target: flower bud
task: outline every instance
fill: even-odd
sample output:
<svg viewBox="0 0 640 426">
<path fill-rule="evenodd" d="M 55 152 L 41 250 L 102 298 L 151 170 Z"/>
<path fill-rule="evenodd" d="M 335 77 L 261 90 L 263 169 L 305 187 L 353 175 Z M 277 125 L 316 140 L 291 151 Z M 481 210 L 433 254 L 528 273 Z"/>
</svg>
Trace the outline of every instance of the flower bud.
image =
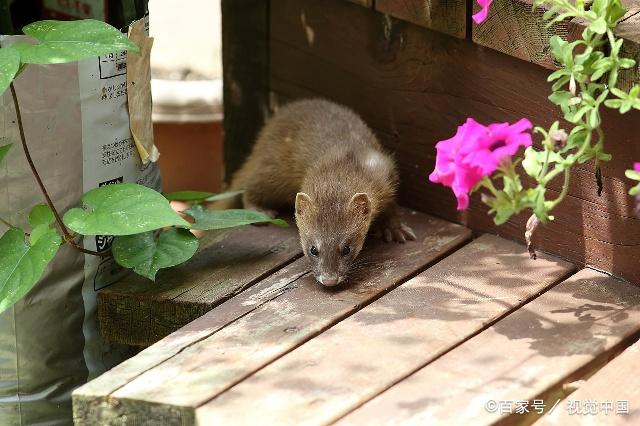
<svg viewBox="0 0 640 426">
<path fill-rule="evenodd" d="M 561 149 L 565 145 L 568 138 L 568 136 L 565 130 L 563 129 L 553 130 L 549 135 L 550 139 L 557 150 Z"/>
<path fill-rule="evenodd" d="M 575 78 L 573 74 L 572 73 L 570 78 L 569 85 L 569 90 L 571 94 L 575 96 L 576 94 L 576 82 Z"/>
</svg>

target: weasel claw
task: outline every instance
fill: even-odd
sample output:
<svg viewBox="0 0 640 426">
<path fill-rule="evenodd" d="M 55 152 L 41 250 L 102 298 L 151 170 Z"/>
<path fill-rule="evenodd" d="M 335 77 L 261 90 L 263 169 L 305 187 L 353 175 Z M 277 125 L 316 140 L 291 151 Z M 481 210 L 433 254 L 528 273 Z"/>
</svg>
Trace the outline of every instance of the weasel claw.
<svg viewBox="0 0 640 426">
<path fill-rule="evenodd" d="M 408 226 L 403 223 L 385 223 L 381 228 L 381 230 L 373 234 L 375 236 L 381 236 L 384 241 L 388 243 L 394 241 L 400 243 L 404 243 L 408 240 L 414 241 L 417 239 L 412 229 Z"/>
</svg>

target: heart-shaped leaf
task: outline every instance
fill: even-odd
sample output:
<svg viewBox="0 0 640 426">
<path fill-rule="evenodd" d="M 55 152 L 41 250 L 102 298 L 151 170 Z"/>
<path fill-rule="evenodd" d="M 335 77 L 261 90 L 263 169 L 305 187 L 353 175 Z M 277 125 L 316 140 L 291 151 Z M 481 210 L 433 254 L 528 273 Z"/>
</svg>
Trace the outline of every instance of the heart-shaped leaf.
<svg viewBox="0 0 640 426">
<path fill-rule="evenodd" d="M 73 208 L 64 215 L 63 221 L 68 228 L 82 235 L 128 235 L 137 234 L 169 226 L 177 226 L 189 228 L 190 224 L 178 215 L 171 207 L 167 199 L 158 192 L 144 186 L 130 183 L 117 184 L 104 186 L 88 192 L 81 198 L 87 209 Z"/>
<path fill-rule="evenodd" d="M 10 46 L 5 48 L 0 48 L 0 95 L 2 95 L 9 86 L 18 72 L 20 64 L 20 55 L 18 51 Z"/>
<path fill-rule="evenodd" d="M 253 210 L 238 209 L 218 210 L 208 210 L 199 205 L 195 205 L 184 211 L 194 218 L 195 222 L 192 226 L 193 229 L 202 230 L 212 230 L 228 228 L 258 223 L 270 223 L 282 227 L 286 227 L 289 225 L 283 219 L 273 219 L 267 215 Z"/>
<path fill-rule="evenodd" d="M 157 239 L 153 232 L 149 232 L 127 236 L 120 236 L 115 238 L 112 247 L 112 252 L 117 263 L 125 267 L 133 269 L 137 273 L 151 280 L 155 280 L 155 276 L 159 269 L 170 267 L 183 263 L 192 257 L 197 250 L 199 242 L 197 238 L 186 229 L 172 229 L 161 232 Z"/>
<path fill-rule="evenodd" d="M 35 244 L 31 245 L 26 244 L 24 231 L 17 228 L 11 228 L 0 239 L 0 313 L 10 307 L 21 298 L 37 283 L 49 262 L 53 259 L 58 250 L 62 240 L 55 230 L 51 228 L 40 236 Z"/>
<path fill-rule="evenodd" d="M 50 64 L 71 62 L 119 51 L 128 50 L 139 52 L 139 48 L 115 27 L 98 20 L 87 19 L 72 21 L 58 21 L 48 20 L 31 23 L 22 29 L 25 34 L 38 40 L 39 44 L 16 43 L 12 46 L 19 51 L 22 63 L 41 64 Z"/>
</svg>

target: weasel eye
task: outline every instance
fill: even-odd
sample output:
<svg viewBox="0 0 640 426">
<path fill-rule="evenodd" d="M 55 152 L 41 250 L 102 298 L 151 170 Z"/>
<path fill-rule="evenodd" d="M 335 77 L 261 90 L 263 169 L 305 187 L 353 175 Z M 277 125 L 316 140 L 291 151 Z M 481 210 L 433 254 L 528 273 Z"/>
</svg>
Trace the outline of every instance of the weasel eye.
<svg viewBox="0 0 640 426">
<path fill-rule="evenodd" d="M 319 255 L 319 251 L 318 250 L 315 246 L 311 246 L 310 249 L 310 254 L 313 256 L 317 256 Z"/>
<path fill-rule="evenodd" d="M 341 251 L 342 256 L 348 256 L 351 251 L 351 247 L 347 245 L 343 247 Z"/>
</svg>

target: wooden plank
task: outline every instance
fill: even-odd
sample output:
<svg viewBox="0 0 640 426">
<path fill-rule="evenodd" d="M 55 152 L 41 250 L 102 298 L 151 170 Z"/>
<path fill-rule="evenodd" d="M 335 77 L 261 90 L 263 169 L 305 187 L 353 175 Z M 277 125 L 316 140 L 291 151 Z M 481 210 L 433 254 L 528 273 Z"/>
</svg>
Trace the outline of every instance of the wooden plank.
<svg viewBox="0 0 640 426">
<path fill-rule="evenodd" d="M 86 424 L 94 424 L 113 418 L 139 419 L 186 422 L 193 417 L 195 408 L 275 359 L 316 335 L 462 244 L 470 238 L 470 232 L 463 227 L 424 215 L 402 210 L 405 220 L 414 227 L 420 242 L 403 244 L 385 244 L 377 240 L 368 242 L 350 286 L 334 289 L 323 288 L 309 275 L 300 276 L 299 265 L 307 266 L 306 259 L 301 259 L 290 266 L 291 270 L 274 281 L 271 277 L 254 288 L 257 293 L 240 294 L 186 327 L 195 332 L 196 339 L 186 346 L 182 340 L 180 350 L 170 341 L 176 339 L 175 334 L 168 337 L 169 345 L 159 341 L 160 358 L 154 358 L 154 346 L 127 362 L 124 369 L 115 369 L 98 379 L 97 385 L 91 383 L 74 393 L 76 417 Z M 191 333 L 183 329 L 180 333 L 187 336 Z M 201 336 L 204 329 L 208 336 Z"/>
<path fill-rule="evenodd" d="M 640 288 L 589 269 L 585 269 L 578 273 L 406 379 L 344 418 L 341 424 L 370 424 L 411 423 L 458 424 L 490 425 L 510 415 L 484 408 L 487 401 L 509 401 L 542 399 L 549 411 L 559 397 L 556 393 L 567 380 L 572 381 L 593 364 L 597 364 L 619 345 L 638 335 L 640 328 Z M 529 424 L 533 419 L 525 419 L 525 415 L 514 413 L 509 420 Z M 532 416 L 537 412 L 530 406 Z"/>
<path fill-rule="evenodd" d="M 622 2 L 627 8 L 627 12 L 621 20 L 615 30 L 616 35 L 623 38 L 624 42 L 621 51 L 621 55 L 636 60 L 636 65 L 632 68 L 628 70 L 622 70 L 619 74 L 619 81 L 618 86 L 625 90 L 630 90 L 633 85 L 640 82 L 640 0 L 626 0 Z"/>
<path fill-rule="evenodd" d="M 199 318 L 166 337 L 76 390 L 73 394 L 73 404 L 75 424 L 108 424 L 117 416 L 113 410 L 115 402 L 109 396 L 142 374 L 153 369 L 179 353 L 186 348 L 212 335 L 270 300 L 280 296 L 301 277 L 309 272 L 308 262 L 302 257 L 283 268 Z M 136 419 L 135 414 L 128 413 L 131 419 Z"/>
<path fill-rule="evenodd" d="M 434 167 L 436 142 L 451 137 L 457 127 L 470 116 L 483 123 L 515 121 L 527 116 L 534 124 L 544 127 L 561 118 L 559 110 L 547 100 L 550 88 L 546 80 L 548 71 L 538 66 L 476 45 L 467 40 L 459 40 L 410 24 L 393 24 L 390 42 L 386 38 L 381 23 L 385 18 L 358 8 L 341 7 L 344 2 L 326 1 L 320 5 L 310 0 L 281 0 L 271 5 L 271 87 L 281 99 L 321 96 L 352 107 L 372 126 L 388 150 L 395 154 L 401 177 L 400 203 L 463 224 L 475 230 L 497 233 L 508 238 L 523 241 L 524 226 L 530 211 L 515 217 L 502 227 L 495 226 L 478 194 L 472 197 L 470 207 L 466 212 L 456 212 L 455 199 L 449 189 L 427 182 L 426 176 Z M 640 221 L 635 216 L 633 199 L 626 194 L 632 183 L 623 175 L 632 158 L 640 158 L 640 144 L 633 142 L 640 129 L 640 112 L 632 111 L 622 116 L 608 109 L 603 114 L 603 128 L 607 138 L 606 147 L 615 160 L 602 165 L 604 191 L 601 197 L 597 197 L 593 164 L 584 164 L 574 169 L 567 199 L 554 211 L 555 221 L 537 230 L 536 243 L 539 247 L 577 262 L 584 262 L 636 282 L 640 282 L 640 269 L 636 266 L 640 253 Z M 309 46 L 298 22 L 303 9 L 316 34 L 314 46 Z M 559 182 L 554 182 L 549 189 L 550 198 L 558 195 Z"/>
<path fill-rule="evenodd" d="M 488 18 L 484 23 L 472 26 L 472 38 L 474 42 L 501 52 L 542 66 L 549 69 L 557 69 L 549 48 L 549 39 L 556 34 L 566 40 L 575 40 L 580 38 L 585 26 L 581 19 L 566 20 L 556 23 L 550 27 L 546 27 L 547 22 L 542 17 L 546 11 L 546 7 L 532 8 L 533 0 L 494 0 L 491 6 Z M 634 58 L 639 58 L 640 48 L 638 44 L 638 34 L 640 30 L 640 23 L 636 15 L 640 9 L 638 0 L 622 0 L 627 11 L 616 31 L 617 35 L 626 39 L 623 55 Z M 622 86 L 629 88 L 630 78 L 637 77 L 638 69 L 634 72 L 626 71 L 621 74 Z M 479 10 L 479 6 L 474 3 L 474 13 Z"/>
<path fill-rule="evenodd" d="M 459 38 L 465 38 L 467 33 L 467 2 L 464 0 L 376 0 L 375 7 L 378 11 L 402 20 L 409 22 L 440 32 Z"/>
<path fill-rule="evenodd" d="M 554 411 L 542 417 L 536 424 L 541 426 L 564 425 L 604 426 L 625 425 L 638 425 L 640 417 L 640 376 L 635 373 L 640 363 L 640 343 L 635 343 L 616 358 L 610 362 L 585 382 L 579 386 L 578 390 L 562 401 Z M 595 402 L 596 406 L 593 413 L 590 404 Z M 625 410 L 625 404 L 626 400 L 627 410 Z"/>
<path fill-rule="evenodd" d="M 230 180 L 233 172 L 239 168 L 248 154 L 269 112 L 268 64 L 269 52 L 268 38 L 269 18 L 269 0 L 221 0 L 223 73 L 224 121 L 224 131 L 225 143 L 224 156 L 226 180 Z"/>
<path fill-rule="evenodd" d="M 185 264 L 159 272 L 155 283 L 133 274 L 126 279 L 98 292 L 98 316 L 102 335 L 107 341 L 137 346 L 148 346 L 202 315 L 217 305 L 256 282 L 268 274 L 302 255 L 297 232 L 294 226 L 288 228 L 248 226 L 220 233 L 207 233 L 202 241 L 199 253 Z"/>
<path fill-rule="evenodd" d="M 546 256 L 539 262 L 530 260 L 523 246 L 494 236 L 484 235 L 378 300 L 196 410 L 196 419 L 201 424 L 325 424 L 341 416 L 440 354 L 475 334 L 488 324 L 521 305 L 570 273 L 574 265 Z"/>
<path fill-rule="evenodd" d="M 532 8 L 533 2 L 529 0 L 494 0 L 491 6 L 488 18 L 485 22 L 479 25 L 472 25 L 472 38 L 474 42 L 501 52 L 542 66 L 549 69 L 557 69 L 549 48 L 549 39 L 556 34 L 564 39 L 576 40 L 584 28 L 579 21 L 566 20 L 555 24 L 548 28 L 546 27 L 547 23 L 542 17 L 547 9 L 543 7 Z M 480 10 L 479 6 L 474 4 L 474 13 Z"/>
</svg>

